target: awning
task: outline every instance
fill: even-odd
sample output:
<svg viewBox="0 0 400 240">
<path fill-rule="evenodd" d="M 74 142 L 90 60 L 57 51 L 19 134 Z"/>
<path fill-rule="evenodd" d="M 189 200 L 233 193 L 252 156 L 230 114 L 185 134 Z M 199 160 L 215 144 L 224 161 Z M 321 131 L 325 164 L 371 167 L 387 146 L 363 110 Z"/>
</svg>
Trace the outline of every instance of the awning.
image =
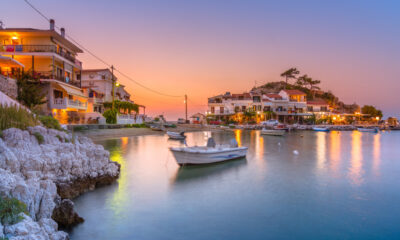
<svg viewBox="0 0 400 240">
<path fill-rule="evenodd" d="M 71 86 L 65 85 L 66 84 L 57 83 L 59 87 L 60 86 L 63 89 L 70 95 L 71 95 L 87 98 L 84 93 L 80 90 Z"/>
<path fill-rule="evenodd" d="M 0 67 L 26 67 L 23 64 L 10 57 L 2 56 L 0 56 Z"/>
</svg>

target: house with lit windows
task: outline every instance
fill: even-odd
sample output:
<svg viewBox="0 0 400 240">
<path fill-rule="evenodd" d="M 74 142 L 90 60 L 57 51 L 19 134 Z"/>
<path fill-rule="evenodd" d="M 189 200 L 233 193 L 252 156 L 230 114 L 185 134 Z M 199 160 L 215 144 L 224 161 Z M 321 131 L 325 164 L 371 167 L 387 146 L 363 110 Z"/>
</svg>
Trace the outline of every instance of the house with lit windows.
<svg viewBox="0 0 400 240">
<path fill-rule="evenodd" d="M 81 87 L 81 78 L 82 64 L 77 58 L 77 54 L 84 52 L 76 45 L 67 39 L 65 33 L 65 29 L 61 28 L 59 33 L 55 29 L 55 21 L 51 19 L 49 29 L 17 28 L 0 28 L 0 55 L 10 57 L 21 63 L 24 67 L 17 67 L 1 68 L 0 71 L 3 75 L 12 76 L 16 76 L 23 72 L 31 74 L 33 78 L 39 79 L 43 90 L 46 94 L 47 103 L 42 106 L 42 110 L 44 114 L 51 114 L 63 124 L 72 123 L 83 123 L 87 109 L 87 97 Z"/>
</svg>

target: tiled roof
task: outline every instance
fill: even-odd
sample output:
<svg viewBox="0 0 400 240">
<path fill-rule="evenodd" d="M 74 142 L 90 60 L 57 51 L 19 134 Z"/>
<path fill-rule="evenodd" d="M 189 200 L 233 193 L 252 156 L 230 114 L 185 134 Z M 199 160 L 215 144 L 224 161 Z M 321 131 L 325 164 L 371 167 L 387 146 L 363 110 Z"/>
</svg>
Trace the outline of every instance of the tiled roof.
<svg viewBox="0 0 400 240">
<path fill-rule="evenodd" d="M 250 100 L 251 98 L 251 97 L 250 93 L 244 93 L 242 94 L 232 94 L 232 99 L 239 99 L 239 97 L 243 97 L 244 100 Z"/>
<path fill-rule="evenodd" d="M 289 95 L 306 95 L 305 93 L 299 90 L 295 89 L 291 90 L 283 90 Z"/>
<path fill-rule="evenodd" d="M 307 105 L 329 105 L 325 100 L 321 99 L 315 99 L 313 100 L 309 100 L 307 101 Z"/>
</svg>

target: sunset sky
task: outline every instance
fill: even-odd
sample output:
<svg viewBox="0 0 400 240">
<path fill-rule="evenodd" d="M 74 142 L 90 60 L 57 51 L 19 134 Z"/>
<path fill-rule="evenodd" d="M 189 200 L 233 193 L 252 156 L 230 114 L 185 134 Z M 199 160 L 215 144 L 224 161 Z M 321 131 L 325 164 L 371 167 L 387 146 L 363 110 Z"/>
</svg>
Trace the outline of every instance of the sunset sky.
<svg viewBox="0 0 400 240">
<path fill-rule="evenodd" d="M 371 104 L 383 110 L 385 117 L 400 115 L 400 5 L 400 1 L 349 1 L 300 1 L 210 0 L 186 1 L 166 0 L 162 1 L 148 0 L 139 1 L 73 0 L 64 1 L 48 0 L 29 0 L 47 16 L 55 19 L 57 26 L 66 28 L 66 32 L 94 53 L 143 84 L 158 91 L 173 95 L 183 95 L 179 98 L 161 96 L 148 91 L 117 74 L 121 83 L 127 86 L 134 101 L 147 106 L 146 112 L 152 115 L 164 113 L 169 121 L 184 116 L 183 94 L 187 94 L 189 98 L 189 114 L 205 111 L 208 97 L 229 91 L 239 94 L 265 82 L 283 80 L 279 74 L 290 67 L 297 67 L 301 72 L 322 81 L 321 89 L 330 90 L 346 103 Z M 49 24 L 22 0 L 2 1 L 0 9 L 0 18 L 7 27 L 26 27 L 47 29 Z M 85 52 L 79 56 L 85 68 L 104 68 L 103 64 Z"/>
</svg>

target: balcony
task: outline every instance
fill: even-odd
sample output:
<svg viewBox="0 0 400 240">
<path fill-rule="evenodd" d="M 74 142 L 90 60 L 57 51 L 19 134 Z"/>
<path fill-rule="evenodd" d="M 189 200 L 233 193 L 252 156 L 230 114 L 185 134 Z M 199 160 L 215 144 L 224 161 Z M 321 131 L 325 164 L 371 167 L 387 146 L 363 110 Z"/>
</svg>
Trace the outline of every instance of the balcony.
<svg viewBox="0 0 400 240">
<path fill-rule="evenodd" d="M 78 60 L 75 57 L 75 56 L 68 52 L 62 50 L 61 47 L 58 51 L 56 45 L 1 45 L 0 47 L 0 51 L 5 53 L 3 54 L 11 53 L 9 54 L 16 53 L 41 53 L 39 52 L 48 53 L 55 53 L 64 58 L 68 60 L 79 67 L 80 68 L 82 68 L 82 63 Z"/>
<path fill-rule="evenodd" d="M 94 97 L 90 97 L 88 100 L 89 103 L 96 104 L 103 104 L 104 102 L 105 101 L 101 98 Z"/>
<path fill-rule="evenodd" d="M 86 110 L 87 108 L 87 104 L 86 102 L 82 102 L 78 100 L 73 100 L 66 98 L 55 98 L 51 106 L 51 108 L 56 109 L 60 109 L 73 108 L 77 109 Z"/>
</svg>

